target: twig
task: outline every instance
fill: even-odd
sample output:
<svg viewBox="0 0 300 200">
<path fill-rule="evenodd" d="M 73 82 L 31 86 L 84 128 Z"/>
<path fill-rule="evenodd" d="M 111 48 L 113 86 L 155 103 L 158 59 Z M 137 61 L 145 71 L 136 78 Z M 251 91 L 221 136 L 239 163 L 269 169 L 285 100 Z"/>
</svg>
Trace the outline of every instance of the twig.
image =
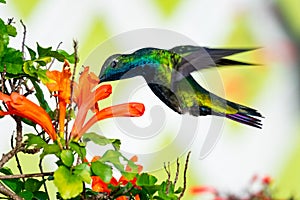
<svg viewBox="0 0 300 200">
<path fill-rule="evenodd" d="M 164 168 L 167 174 L 168 179 L 167 179 L 166 194 L 170 193 L 169 192 L 171 181 L 170 180 L 171 176 L 170 167 L 170 162 L 168 162 L 168 170 L 165 163 L 164 164 Z"/>
<path fill-rule="evenodd" d="M 179 175 L 179 171 L 180 167 L 179 158 L 177 158 L 176 163 L 176 174 L 174 180 L 174 188 L 178 180 Z"/>
<path fill-rule="evenodd" d="M 186 177 L 187 173 L 188 165 L 191 152 L 192 151 L 189 151 L 186 159 L 184 171 L 184 178 L 183 189 L 179 197 L 178 196 L 178 200 L 180 200 L 183 196 L 185 192 L 186 188 L 187 176 Z"/>
<path fill-rule="evenodd" d="M 6 154 L 3 154 L 1 159 L 0 162 L 0 167 L 1 169 L 4 165 L 6 163 L 19 152 L 22 148 L 22 128 L 21 121 L 19 117 L 14 117 L 15 120 L 17 124 L 16 128 L 17 130 L 16 142 L 16 146 L 10 151 Z"/>
<path fill-rule="evenodd" d="M 49 199 L 49 195 L 46 183 L 44 176 L 42 176 L 43 183 L 44 189 Z M 43 160 L 41 158 L 39 162 L 39 167 L 41 174 L 45 174 L 43 170 L 42 163 Z"/>
<path fill-rule="evenodd" d="M 23 174 L 22 168 L 18 157 L 16 152 L 15 157 L 17 163 L 17 167 L 21 175 L 22 174 Z M 14 148 L 13 141 L 14 137 L 14 133 L 12 133 L 11 140 L 11 148 L 13 149 Z M 23 183 L 25 181 L 23 178 Z"/>
<path fill-rule="evenodd" d="M 71 90 L 70 95 L 70 102 L 71 102 L 68 107 L 67 117 L 66 128 L 66 132 L 68 133 L 68 124 L 70 120 L 71 115 L 70 114 L 72 102 L 74 90 L 73 86 L 75 78 L 75 76 L 78 60 L 78 42 L 74 40 L 73 42 L 74 54 L 74 60 L 75 60 L 73 69 L 71 82 L 70 85 Z M 71 136 L 71 134 L 69 134 L 69 137 L 67 133 L 66 136 L 66 144 L 68 144 L 68 142 Z"/>
<path fill-rule="evenodd" d="M 17 125 L 16 126 L 17 135 L 16 138 L 16 147 L 21 147 L 22 145 L 22 129 L 21 118 L 17 116 L 13 119 L 15 119 Z M 23 174 L 23 172 L 19 159 L 17 155 L 18 152 L 16 152 L 15 157 L 17 163 L 17 167 L 20 173 Z M 13 142 L 11 142 L 12 147 L 13 149 Z M 25 181 L 24 178 L 23 181 Z"/>
<path fill-rule="evenodd" d="M 23 37 L 21 50 L 22 52 L 22 57 L 24 61 L 25 59 L 25 46 L 26 32 L 26 27 L 22 20 L 20 20 L 21 25 L 22 23 L 23 29 Z"/>
<path fill-rule="evenodd" d="M 15 200 L 21 200 L 24 199 L 14 193 L 8 189 L 0 182 L 0 193 L 11 198 Z"/>
<path fill-rule="evenodd" d="M 8 19 L 8 23 L 6 24 L 11 25 L 13 22 L 14 18 L 13 17 Z"/>
<path fill-rule="evenodd" d="M 39 177 L 51 176 L 55 173 L 53 172 L 43 172 L 45 173 L 40 173 L 26 174 L 10 175 L 0 175 L 0 180 L 15 179 L 20 178 L 24 178 Z"/>
<path fill-rule="evenodd" d="M 52 60 L 48 68 L 49 71 L 55 61 L 55 59 L 52 59 Z M 60 42 L 57 47 L 56 50 L 57 51 L 62 43 L 63 42 Z"/>
</svg>

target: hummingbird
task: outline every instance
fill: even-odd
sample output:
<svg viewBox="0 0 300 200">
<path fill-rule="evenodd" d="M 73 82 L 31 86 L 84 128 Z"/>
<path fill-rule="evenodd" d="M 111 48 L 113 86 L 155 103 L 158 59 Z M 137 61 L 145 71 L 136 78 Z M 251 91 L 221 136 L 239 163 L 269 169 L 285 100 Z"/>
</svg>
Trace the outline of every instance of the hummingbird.
<svg viewBox="0 0 300 200">
<path fill-rule="evenodd" d="M 113 81 L 131 78 L 138 76 L 142 76 L 145 80 L 152 91 L 161 101 L 174 111 L 180 114 L 189 114 L 195 116 L 199 116 L 214 115 L 224 117 L 243 124 L 258 128 L 262 127 L 261 119 L 259 119 L 264 117 L 255 109 L 227 100 L 212 93 L 201 86 L 192 76 L 192 72 L 214 67 L 236 66 L 245 65 L 254 65 L 254 64 L 232 60 L 225 57 L 235 54 L 253 50 L 255 48 L 243 49 L 219 49 L 188 45 L 184 45 L 168 49 L 164 49 L 148 47 L 139 49 L 132 53 L 128 54 L 115 54 L 107 58 L 102 67 L 99 75 L 100 83 L 109 81 Z"/>
</svg>

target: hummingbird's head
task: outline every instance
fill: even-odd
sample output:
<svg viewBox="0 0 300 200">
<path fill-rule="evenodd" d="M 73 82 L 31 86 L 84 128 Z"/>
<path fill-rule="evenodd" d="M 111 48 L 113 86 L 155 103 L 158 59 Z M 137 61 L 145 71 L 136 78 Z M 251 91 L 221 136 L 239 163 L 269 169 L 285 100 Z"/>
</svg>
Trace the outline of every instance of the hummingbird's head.
<svg viewBox="0 0 300 200">
<path fill-rule="evenodd" d="M 153 48 L 144 48 L 138 50 L 131 54 L 116 54 L 109 57 L 104 63 L 102 67 L 101 71 L 99 75 L 100 82 L 112 81 L 130 78 L 137 76 L 141 76 L 148 77 L 145 75 L 148 75 L 152 73 L 154 68 L 149 66 L 151 66 L 158 61 L 154 60 L 156 59 L 151 58 L 151 55 Z"/>
<path fill-rule="evenodd" d="M 121 54 L 116 54 L 114 55 L 113 55 L 108 58 L 107 58 L 102 67 L 99 76 L 100 82 L 112 81 L 117 80 L 123 79 L 122 77 L 126 72 L 129 69 L 126 69 L 126 66 L 124 66 Z"/>
</svg>

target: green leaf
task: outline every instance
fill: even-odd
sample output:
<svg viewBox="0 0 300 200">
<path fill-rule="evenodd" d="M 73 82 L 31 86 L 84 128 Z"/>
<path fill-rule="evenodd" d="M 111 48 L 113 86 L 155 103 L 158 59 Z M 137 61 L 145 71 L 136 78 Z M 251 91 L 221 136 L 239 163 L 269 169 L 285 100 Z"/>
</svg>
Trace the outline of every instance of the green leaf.
<svg viewBox="0 0 300 200">
<path fill-rule="evenodd" d="M 123 170 L 124 172 L 124 166 L 120 161 L 120 156 L 121 158 L 123 157 L 121 153 L 117 151 L 111 150 L 109 150 L 104 153 L 104 154 L 100 159 L 100 161 L 105 162 L 109 162 L 113 164 L 118 170 L 122 172 Z"/>
<path fill-rule="evenodd" d="M 35 60 L 35 62 L 42 66 L 46 66 L 47 64 L 51 62 L 51 57 L 39 57 L 39 58 Z"/>
<path fill-rule="evenodd" d="M 44 93 L 40 87 L 37 82 L 31 79 L 30 79 L 34 87 L 36 92 L 35 95 L 38 100 L 41 107 L 44 108 L 47 113 L 51 111 L 51 109 L 48 103 L 45 99 L 44 97 Z"/>
<path fill-rule="evenodd" d="M 65 57 L 63 58 L 67 60 L 71 63 L 74 64 L 75 62 L 74 52 L 73 54 L 68 54 L 66 51 L 62 50 L 57 50 L 57 52 L 61 55 Z"/>
<path fill-rule="evenodd" d="M 34 197 L 34 199 L 39 200 L 48 200 L 49 198 L 46 192 L 41 191 L 37 191 L 33 193 Z"/>
<path fill-rule="evenodd" d="M 64 164 L 69 167 L 71 167 L 73 164 L 74 160 L 74 156 L 72 150 L 62 150 L 60 157 L 63 163 Z"/>
<path fill-rule="evenodd" d="M 26 141 L 26 147 L 34 146 L 38 148 L 42 148 L 46 145 L 48 144 L 39 136 L 32 134 L 26 134 L 24 135 L 28 137 L 28 139 Z"/>
<path fill-rule="evenodd" d="M 147 173 L 143 173 L 137 176 L 137 180 L 136 184 L 139 186 L 149 186 L 153 185 L 157 182 L 157 178 L 154 176 Z"/>
<path fill-rule="evenodd" d="M 24 191 L 18 194 L 18 195 L 26 200 L 32 200 L 34 195 L 33 194 L 32 192 L 28 191 Z"/>
<path fill-rule="evenodd" d="M 40 155 L 41 159 L 45 158 L 43 157 L 50 154 L 53 154 L 58 155 L 60 151 L 60 147 L 56 144 L 48 144 L 43 147 L 44 148 L 42 154 Z"/>
<path fill-rule="evenodd" d="M 120 149 L 120 145 L 121 143 L 119 139 L 109 139 L 104 136 L 98 134 L 94 132 L 89 132 L 91 133 L 85 133 L 82 138 L 84 139 L 82 140 L 86 143 L 90 141 L 101 146 L 105 146 L 106 145 L 111 144 L 116 148 L 114 149 L 118 150 Z"/>
<path fill-rule="evenodd" d="M 137 169 L 138 169 L 137 165 L 136 165 L 130 160 L 129 160 L 125 157 L 118 151 L 112 150 L 107 150 L 104 154 L 100 159 L 100 161 L 105 162 L 109 162 L 113 164 L 126 178 L 130 179 L 134 173 L 137 173 Z M 125 171 L 125 167 L 124 166 L 121 162 L 120 159 L 122 159 L 127 162 L 127 164 L 132 170 L 130 173 Z"/>
<path fill-rule="evenodd" d="M 2 167 L 4 168 L 0 168 L 0 173 L 2 173 L 6 175 L 12 175 L 13 174 L 10 168 L 6 167 Z"/>
<path fill-rule="evenodd" d="M 5 5 L 6 1 L 4 0 L 0 0 L 0 3 L 4 3 Z"/>
<path fill-rule="evenodd" d="M 9 35 L 8 35 L 6 26 L 3 20 L 0 17 L 0 61 L 1 59 L 1 58 L 4 54 L 6 50 L 7 46 L 9 42 Z"/>
<path fill-rule="evenodd" d="M 54 173 L 54 183 L 58 190 L 58 191 L 62 197 L 62 198 L 67 199 L 73 198 L 79 195 L 83 190 L 83 186 L 82 181 L 78 176 L 71 173 L 71 170 L 64 166 L 60 166 Z"/>
<path fill-rule="evenodd" d="M 32 77 L 36 79 L 40 79 L 44 85 L 45 84 L 48 83 L 50 79 L 48 78 L 46 74 L 47 70 L 45 69 L 40 68 L 36 68 L 33 61 L 29 60 L 30 61 L 25 61 L 23 65 L 23 69 L 25 73 L 26 74 L 27 74 Z M 46 66 L 46 63 L 45 64 Z"/>
<path fill-rule="evenodd" d="M 11 25 L 8 25 L 6 26 L 8 35 L 14 37 L 17 35 L 17 32 L 15 27 Z"/>
<path fill-rule="evenodd" d="M 36 58 L 36 52 L 32 49 L 27 46 L 26 47 L 30 55 L 31 59 L 31 60 L 35 60 Z"/>
<path fill-rule="evenodd" d="M 87 163 L 83 163 L 81 164 L 80 164 L 74 167 L 74 171 L 73 173 L 81 178 L 81 180 L 87 183 L 90 183 L 91 181 L 91 172 L 90 168 Z"/>
<path fill-rule="evenodd" d="M 81 143 L 79 143 L 72 141 L 69 145 L 71 149 L 72 150 L 73 150 L 79 155 L 81 159 L 84 159 L 86 156 L 86 148 L 85 144 Z"/>
<path fill-rule="evenodd" d="M 6 72 L 9 73 L 16 75 L 19 74 L 24 74 L 23 69 L 23 63 L 22 52 L 13 48 L 10 48 L 8 47 L 5 52 L 1 60 L 0 67 L 0 72 L 3 72 L 4 70 L 4 66 L 6 66 Z"/>
<path fill-rule="evenodd" d="M 7 186 L 13 191 L 16 193 L 22 192 L 21 191 L 23 186 L 23 182 L 19 179 L 9 179 L 5 180 L 1 180 L 1 182 L 2 182 Z M 6 175 L 11 175 L 13 174 L 10 168 L 6 167 L 4 167 L 0 169 L 0 173 L 2 173 Z"/>
<path fill-rule="evenodd" d="M 32 192 L 34 192 L 38 191 L 43 184 L 45 182 L 41 181 L 37 180 L 38 179 L 28 178 L 25 182 L 25 190 Z"/>
<path fill-rule="evenodd" d="M 99 161 L 96 161 L 91 163 L 91 169 L 94 174 L 100 177 L 103 181 L 107 183 L 110 182 L 110 181 L 112 177 L 112 170 L 111 166 L 110 166 Z"/>
<path fill-rule="evenodd" d="M 39 43 L 37 43 L 37 50 L 39 57 L 40 58 L 44 57 L 48 57 L 49 52 L 52 50 L 52 47 L 50 47 L 44 48 L 39 45 Z"/>
</svg>

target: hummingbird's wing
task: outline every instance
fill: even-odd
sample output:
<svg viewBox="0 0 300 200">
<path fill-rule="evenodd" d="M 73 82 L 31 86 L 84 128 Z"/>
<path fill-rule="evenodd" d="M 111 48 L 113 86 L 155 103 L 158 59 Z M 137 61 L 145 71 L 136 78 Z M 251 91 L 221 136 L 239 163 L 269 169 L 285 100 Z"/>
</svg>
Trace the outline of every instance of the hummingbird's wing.
<svg viewBox="0 0 300 200">
<path fill-rule="evenodd" d="M 216 67 L 228 66 L 241 65 L 256 65 L 249 63 L 236 61 L 223 58 L 231 55 L 248 51 L 255 50 L 255 48 L 231 49 L 216 49 L 204 47 L 196 46 L 186 45 L 184 46 L 178 46 L 171 49 L 169 51 L 173 52 L 180 55 L 181 57 L 180 61 L 177 63 L 176 68 L 177 72 L 182 76 L 178 77 L 174 77 L 174 81 L 177 81 L 185 77 L 189 76 L 190 73 L 207 68 Z"/>
<path fill-rule="evenodd" d="M 179 102 L 175 94 L 167 87 L 162 85 L 163 84 L 148 83 L 148 85 L 154 94 L 165 104 L 174 111 L 180 114 L 182 114 L 182 110 L 181 110 Z"/>
<path fill-rule="evenodd" d="M 244 65 L 256 65 L 250 63 L 242 62 L 224 58 L 231 55 L 249 51 L 257 49 L 253 48 L 229 49 L 216 49 L 204 47 L 188 45 L 183 46 L 178 46 L 171 49 L 169 51 L 173 52 L 180 55 L 181 57 L 175 67 L 175 69 L 172 74 L 171 85 L 171 90 L 174 91 L 175 86 L 176 82 L 177 82 L 190 75 L 192 72 L 208 68 L 215 67 L 231 66 Z"/>
<path fill-rule="evenodd" d="M 210 115 L 214 115 L 221 116 L 228 118 L 237 122 L 252 126 L 257 128 L 261 128 L 262 124 L 260 119 L 258 119 L 263 117 L 258 111 L 252 108 L 235 103 L 222 98 L 208 91 L 199 85 L 195 79 L 191 75 L 177 82 L 176 89 L 176 95 L 180 98 L 179 100 L 183 113 L 188 113 L 194 116 Z"/>
</svg>

